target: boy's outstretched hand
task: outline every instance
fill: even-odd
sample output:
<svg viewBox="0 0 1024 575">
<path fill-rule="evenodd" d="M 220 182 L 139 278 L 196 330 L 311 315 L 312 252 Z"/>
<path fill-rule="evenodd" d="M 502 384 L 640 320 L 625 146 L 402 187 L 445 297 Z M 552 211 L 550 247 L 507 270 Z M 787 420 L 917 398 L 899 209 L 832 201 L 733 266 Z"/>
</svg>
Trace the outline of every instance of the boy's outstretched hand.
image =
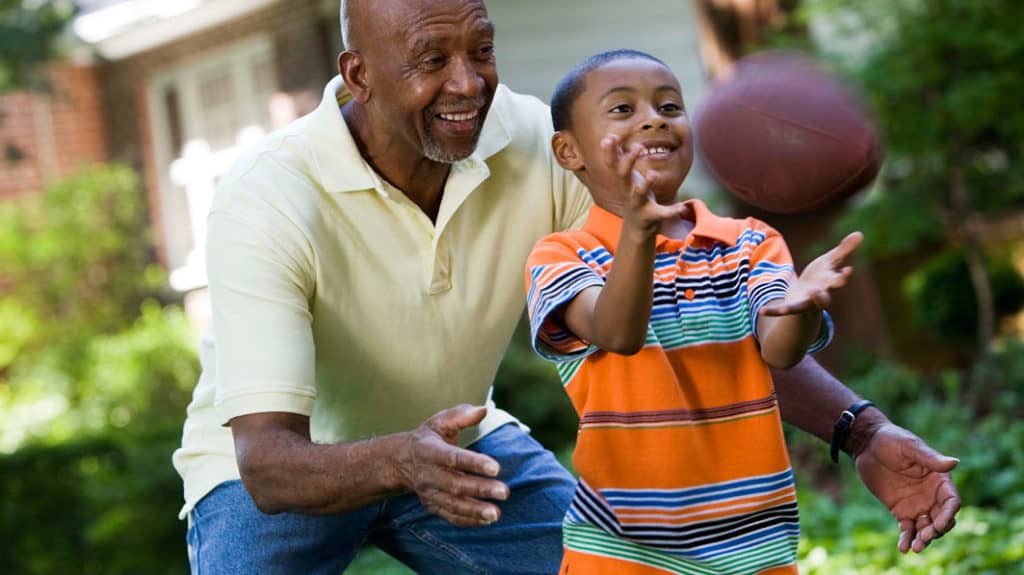
<svg viewBox="0 0 1024 575">
<path fill-rule="evenodd" d="M 860 231 L 847 235 L 838 245 L 809 263 L 797 280 L 792 283 L 784 298 L 778 302 L 765 305 L 759 312 L 766 316 L 779 316 L 797 314 L 816 309 L 827 309 L 831 304 L 831 291 L 844 286 L 853 271 L 853 267 L 844 265 L 845 261 L 856 249 L 864 238 Z"/>
</svg>

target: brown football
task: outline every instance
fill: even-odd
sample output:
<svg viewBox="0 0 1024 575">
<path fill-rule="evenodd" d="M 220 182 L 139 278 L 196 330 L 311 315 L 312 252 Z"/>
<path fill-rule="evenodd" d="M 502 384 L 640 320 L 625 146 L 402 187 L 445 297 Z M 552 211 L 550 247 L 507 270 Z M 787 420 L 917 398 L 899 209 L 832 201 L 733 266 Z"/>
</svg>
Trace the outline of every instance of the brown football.
<svg viewBox="0 0 1024 575">
<path fill-rule="evenodd" d="M 778 213 L 796 213 L 812 211 L 853 194 L 871 182 L 878 173 L 883 154 L 878 132 L 854 91 L 808 56 L 793 52 L 770 51 L 739 59 L 731 76 L 712 83 L 694 115 L 696 143 L 707 165 L 722 185 L 745 201 L 766 211 Z"/>
</svg>

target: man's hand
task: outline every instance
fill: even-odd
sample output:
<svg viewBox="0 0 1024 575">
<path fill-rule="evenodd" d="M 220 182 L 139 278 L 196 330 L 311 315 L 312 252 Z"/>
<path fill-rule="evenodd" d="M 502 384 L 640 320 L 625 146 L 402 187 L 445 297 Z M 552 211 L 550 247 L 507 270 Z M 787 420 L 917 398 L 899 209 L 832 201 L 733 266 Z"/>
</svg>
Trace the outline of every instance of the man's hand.
<svg viewBox="0 0 1024 575">
<path fill-rule="evenodd" d="M 861 232 L 853 232 L 845 237 L 838 245 L 810 262 L 796 280 L 792 284 L 781 302 L 768 304 L 761 308 L 760 313 L 767 316 L 778 316 L 796 314 L 808 311 L 826 309 L 831 305 L 831 291 L 844 286 L 853 271 L 852 267 L 844 265 L 845 261 L 856 249 L 864 238 Z"/>
<path fill-rule="evenodd" d="M 426 509 L 455 525 L 464 526 L 482 526 L 496 522 L 500 516 L 500 508 L 482 499 L 505 500 L 509 495 L 509 489 L 504 483 L 485 477 L 496 477 L 500 470 L 499 464 L 488 456 L 455 446 L 460 430 L 479 424 L 486 414 L 486 408 L 461 405 L 437 413 L 415 430 L 406 434 L 395 458 L 399 478 L 405 489 L 415 492 Z"/>
<path fill-rule="evenodd" d="M 914 434 L 888 421 L 877 428 L 859 454 L 854 454 L 857 471 L 868 489 L 888 508 L 899 524 L 900 534 L 898 546 L 901 553 L 912 550 L 918 554 L 932 542 L 953 528 L 961 502 L 949 472 L 959 463 L 958 459 L 945 456 L 932 449 Z"/>
</svg>

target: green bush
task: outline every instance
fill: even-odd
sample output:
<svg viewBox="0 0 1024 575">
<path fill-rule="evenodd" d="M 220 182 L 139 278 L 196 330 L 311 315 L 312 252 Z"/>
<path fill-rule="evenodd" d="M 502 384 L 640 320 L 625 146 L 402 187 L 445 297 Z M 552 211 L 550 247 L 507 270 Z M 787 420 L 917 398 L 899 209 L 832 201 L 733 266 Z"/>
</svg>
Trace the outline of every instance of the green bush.
<svg viewBox="0 0 1024 575">
<path fill-rule="evenodd" d="M 49 186 L 43 193 L 0 204 L 0 325 L 0 410 L 5 420 L 0 429 L 0 452 L 10 451 L 31 438 L 69 439 L 84 431 L 123 427 L 141 419 L 156 425 L 171 418 L 179 422 L 198 373 L 193 330 L 178 306 L 162 307 L 152 299 L 161 295 L 166 277 L 154 261 L 143 194 L 133 170 L 122 166 L 88 167 L 72 177 Z"/>
<path fill-rule="evenodd" d="M 0 421 L 0 573 L 156 574 L 188 572 L 183 523 L 176 519 L 183 487 L 170 462 L 171 452 L 180 444 L 182 417 L 199 370 L 192 328 L 179 305 L 156 302 L 165 286 L 164 274 L 154 262 L 142 192 L 133 171 L 125 167 L 93 167 L 49 187 L 44 193 L 0 204 Z"/>
<path fill-rule="evenodd" d="M 977 306 L 974 287 L 971 282 L 966 256 L 963 250 L 951 250 L 936 257 L 907 277 L 904 284 L 904 295 L 915 322 L 924 332 L 940 341 L 968 344 L 976 340 L 978 328 Z M 988 271 L 997 318 L 1018 312 L 1024 302 L 1024 283 L 1008 256 L 992 254 L 988 262 Z"/>
<path fill-rule="evenodd" d="M 1008 339 L 966 373 L 948 371 L 928 378 L 891 361 L 877 361 L 872 367 L 846 381 L 851 387 L 883 408 L 895 422 L 916 432 L 935 448 L 962 460 L 952 475 L 964 504 L 955 529 L 919 555 L 901 556 L 895 547 L 899 529 L 884 507 L 861 484 L 848 459 L 828 473 L 840 474 L 838 495 L 814 488 L 822 469 L 825 449 L 819 441 L 812 444 L 822 460 L 799 460 L 797 473 L 802 525 L 801 558 L 803 574 L 848 574 L 963 575 L 1019 573 L 1024 560 L 1024 455 L 1019 446 L 1024 445 L 1024 343 Z M 805 436 L 792 433 L 791 446 L 800 451 L 813 443 Z"/>
<path fill-rule="evenodd" d="M 0 572 L 24 575 L 77 574 L 81 575 L 180 574 L 188 572 L 184 523 L 175 519 L 181 503 L 181 481 L 169 463 L 172 451 L 180 444 L 180 426 L 151 429 L 109 429 L 101 433 L 54 445 L 28 445 L 12 455 L 0 456 L 0 541 Z"/>
</svg>

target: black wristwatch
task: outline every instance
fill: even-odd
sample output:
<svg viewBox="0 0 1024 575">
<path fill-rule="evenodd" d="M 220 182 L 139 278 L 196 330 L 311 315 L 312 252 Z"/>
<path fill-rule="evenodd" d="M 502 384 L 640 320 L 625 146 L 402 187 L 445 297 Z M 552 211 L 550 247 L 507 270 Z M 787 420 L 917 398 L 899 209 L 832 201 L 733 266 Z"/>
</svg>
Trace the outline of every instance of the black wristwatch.
<svg viewBox="0 0 1024 575">
<path fill-rule="evenodd" d="M 838 455 L 849 434 L 857 415 L 865 409 L 874 405 L 870 400 L 861 400 L 856 402 L 842 412 L 835 424 L 830 446 L 830 452 L 832 463 L 838 463 Z"/>
</svg>

